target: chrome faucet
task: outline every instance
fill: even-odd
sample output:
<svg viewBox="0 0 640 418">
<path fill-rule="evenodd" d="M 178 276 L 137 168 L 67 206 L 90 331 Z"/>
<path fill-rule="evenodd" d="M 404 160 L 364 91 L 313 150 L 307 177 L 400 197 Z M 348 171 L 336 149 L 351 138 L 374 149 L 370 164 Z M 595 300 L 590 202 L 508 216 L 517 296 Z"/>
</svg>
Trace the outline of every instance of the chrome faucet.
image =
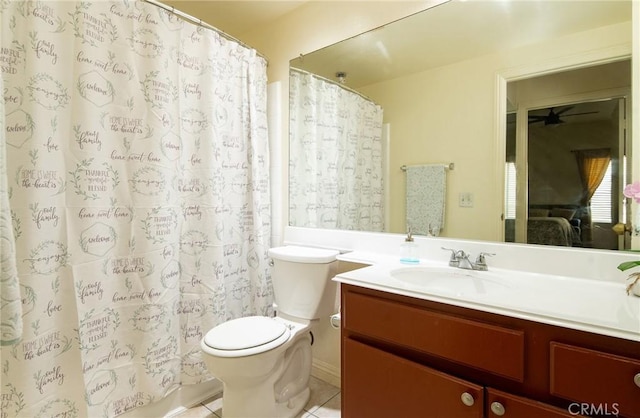
<svg viewBox="0 0 640 418">
<path fill-rule="evenodd" d="M 473 263 L 469 259 L 469 254 L 462 250 L 458 250 L 442 247 L 440 247 L 444 250 L 451 251 L 451 256 L 449 260 L 449 266 L 458 268 L 462 269 L 484 271 L 488 271 L 488 266 L 486 263 L 486 256 L 492 256 L 496 254 L 491 253 L 481 252 Z"/>
</svg>

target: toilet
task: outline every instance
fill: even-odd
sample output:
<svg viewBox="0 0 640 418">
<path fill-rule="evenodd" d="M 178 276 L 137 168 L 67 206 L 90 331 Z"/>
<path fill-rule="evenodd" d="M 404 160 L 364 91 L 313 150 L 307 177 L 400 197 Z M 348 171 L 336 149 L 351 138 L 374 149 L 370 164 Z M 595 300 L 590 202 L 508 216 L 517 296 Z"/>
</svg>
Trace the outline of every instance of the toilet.
<svg viewBox="0 0 640 418">
<path fill-rule="evenodd" d="M 328 318 L 335 310 L 336 283 L 331 280 L 336 273 L 338 251 L 295 246 L 283 246 L 267 250 L 272 262 L 272 279 L 276 309 L 276 317 L 252 316 L 234 319 L 221 324 L 208 331 L 201 341 L 204 362 L 209 372 L 223 383 L 223 417 L 228 418 L 270 417 L 287 418 L 296 416 L 308 401 L 310 393 L 308 384 L 311 372 L 311 347 L 312 341 L 311 327 L 322 318 Z"/>
</svg>

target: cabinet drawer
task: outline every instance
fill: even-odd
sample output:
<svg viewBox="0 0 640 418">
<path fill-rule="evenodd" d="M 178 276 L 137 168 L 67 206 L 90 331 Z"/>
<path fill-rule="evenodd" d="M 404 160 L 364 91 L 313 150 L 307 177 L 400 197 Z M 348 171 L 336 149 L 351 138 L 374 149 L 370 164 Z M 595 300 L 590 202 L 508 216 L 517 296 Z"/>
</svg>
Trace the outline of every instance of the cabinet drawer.
<svg viewBox="0 0 640 418">
<path fill-rule="evenodd" d="M 346 309 L 343 316 L 344 326 L 347 330 L 444 358 L 521 382 L 524 376 L 524 332 L 434 312 L 416 307 L 350 292 L 345 292 L 343 305 Z"/>
<path fill-rule="evenodd" d="M 603 412 L 615 413 L 627 417 L 640 418 L 640 360 L 610 354 L 559 343 L 550 342 L 550 394 L 580 403 L 590 404 L 589 408 Z"/>
<path fill-rule="evenodd" d="M 342 417 L 347 418 L 429 417 L 434 418 L 481 418 L 483 414 L 483 387 L 479 386 L 347 338 L 343 342 L 343 359 L 345 367 L 342 377 Z M 469 406 L 463 402 L 463 396 L 466 401 Z"/>
<path fill-rule="evenodd" d="M 582 417 L 579 413 L 579 409 L 565 410 L 540 402 L 499 391 L 491 388 L 487 388 L 485 399 L 487 411 L 485 416 L 489 418 L 502 416 L 506 418 L 561 418 Z"/>
</svg>

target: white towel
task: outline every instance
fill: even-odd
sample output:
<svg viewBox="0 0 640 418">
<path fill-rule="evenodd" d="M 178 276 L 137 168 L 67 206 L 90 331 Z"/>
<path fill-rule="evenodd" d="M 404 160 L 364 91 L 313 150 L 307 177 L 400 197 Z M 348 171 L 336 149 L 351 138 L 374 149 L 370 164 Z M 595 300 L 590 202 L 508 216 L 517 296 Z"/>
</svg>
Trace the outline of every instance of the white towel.
<svg viewBox="0 0 640 418">
<path fill-rule="evenodd" d="M 411 166 L 407 167 L 406 176 L 406 214 L 407 228 L 411 229 L 412 233 L 422 235 L 431 235 L 438 236 L 444 225 L 445 202 L 446 186 L 446 173 L 444 164 L 430 165 Z"/>
</svg>

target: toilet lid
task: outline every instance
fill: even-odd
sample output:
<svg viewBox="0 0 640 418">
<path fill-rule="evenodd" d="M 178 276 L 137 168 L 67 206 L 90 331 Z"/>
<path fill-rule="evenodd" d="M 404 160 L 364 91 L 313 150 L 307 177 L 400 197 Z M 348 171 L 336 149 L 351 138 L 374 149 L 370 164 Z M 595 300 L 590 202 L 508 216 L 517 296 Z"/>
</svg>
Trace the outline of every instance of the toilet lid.
<svg viewBox="0 0 640 418">
<path fill-rule="evenodd" d="M 204 343 L 209 347 L 220 350 L 242 350 L 265 345 L 285 336 L 288 338 L 289 329 L 284 324 L 269 317 L 259 316 L 249 316 L 225 322 L 211 329 L 204 337 Z M 283 340 L 279 345 L 287 339 L 283 337 Z"/>
</svg>

